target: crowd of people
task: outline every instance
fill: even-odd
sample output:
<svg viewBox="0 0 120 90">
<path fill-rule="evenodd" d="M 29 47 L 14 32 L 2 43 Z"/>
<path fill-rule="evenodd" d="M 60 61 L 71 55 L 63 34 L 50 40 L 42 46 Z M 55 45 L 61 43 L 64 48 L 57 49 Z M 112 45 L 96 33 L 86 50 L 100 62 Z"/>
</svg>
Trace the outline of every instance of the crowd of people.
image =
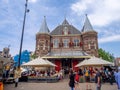
<svg viewBox="0 0 120 90">
<path fill-rule="evenodd" d="M 119 74 L 119 78 L 118 75 L 118 74 L 117 70 L 113 69 L 109 70 L 111 69 L 105 68 L 94 68 L 90 67 L 90 68 L 85 67 L 87 68 L 80 69 L 76 72 L 77 71 L 73 71 L 71 68 L 69 76 L 70 81 L 69 79 L 69 85 L 71 88 L 71 90 L 74 90 L 75 87 L 75 90 L 77 90 L 78 86 L 79 86 L 78 83 L 79 81 L 80 83 L 80 78 L 84 78 L 85 82 L 88 83 L 86 82 L 91 82 L 92 80 L 92 82 L 96 83 L 96 90 L 101 90 L 101 83 L 109 82 L 111 86 L 112 85 L 113 85 L 114 82 L 118 82 L 119 82 L 120 83 L 120 82 L 120 81 L 117 79 L 120 78 L 120 72 Z M 120 88 L 119 86 L 120 86 L 120 84 L 118 84 L 118 83 L 117 84 L 119 88 Z M 120 67 L 118 70 L 120 71 Z"/>
<path fill-rule="evenodd" d="M 79 90 L 79 86 L 80 78 L 84 78 L 84 79 L 86 83 L 89 82 L 94 81 L 94 82 L 96 85 L 96 90 L 101 90 L 102 83 L 104 83 L 109 82 L 111 86 L 112 84 L 113 86 L 114 81 L 117 85 L 118 86 L 118 90 L 120 90 L 120 67 L 117 69 L 111 69 L 111 70 L 107 68 L 96 68 L 88 67 L 90 68 L 85 67 L 85 68 L 77 70 L 78 71 L 73 71 L 71 68 L 69 71 L 69 85 L 71 89 L 72 90 Z M 27 72 L 25 72 L 21 74 L 29 76 L 42 77 L 59 77 L 57 78 L 62 79 L 64 78 L 66 74 L 64 69 L 61 69 L 59 72 L 54 70 L 48 70 L 44 71 L 40 70 L 32 70 L 26 73 Z M 16 85 L 17 87 L 18 79 L 20 76 L 15 79 L 16 80 L 15 87 Z M 15 73 L 18 74 L 18 72 Z"/>
<path fill-rule="evenodd" d="M 36 70 L 32 69 L 34 70 L 29 70 L 25 72 L 22 73 L 22 76 L 37 77 L 37 78 L 42 77 L 56 77 L 60 79 L 62 79 L 64 76 L 64 74 L 62 70 L 58 71 L 60 72 L 53 70 Z"/>
<path fill-rule="evenodd" d="M 120 67 L 117 69 L 111 69 L 103 67 L 101 68 L 96 69 L 98 68 L 88 67 L 90 68 L 86 67 L 84 68 L 81 69 L 81 68 L 75 71 L 74 72 L 71 68 L 69 71 L 69 74 L 67 76 L 69 75 L 69 85 L 71 88 L 71 90 L 74 90 L 74 88 L 78 88 L 79 87 L 79 83 L 82 78 L 83 82 L 95 82 L 96 84 L 96 90 L 101 90 L 101 83 L 104 83 L 109 82 L 111 86 L 112 84 L 113 86 L 113 84 L 115 81 L 118 86 L 118 89 L 120 90 Z M 21 73 L 22 72 L 20 70 L 16 69 L 10 70 L 6 69 L 3 73 L 3 77 L 8 77 L 8 75 L 9 77 L 8 72 L 13 71 L 15 71 L 11 73 L 14 77 L 15 83 L 15 87 L 17 87 L 18 79 L 22 76 L 36 77 L 40 78 L 38 77 L 56 77 L 60 79 L 60 80 L 64 78 L 65 76 L 66 78 L 66 71 L 63 69 L 59 70 L 61 71 L 57 71 L 50 69 L 52 70 L 36 70 L 34 69 L 26 71 Z M 18 72 L 19 70 L 21 72 L 19 72 Z M 14 72 L 14 75 L 13 74 Z M 17 75 L 18 74 L 20 75 Z"/>
</svg>

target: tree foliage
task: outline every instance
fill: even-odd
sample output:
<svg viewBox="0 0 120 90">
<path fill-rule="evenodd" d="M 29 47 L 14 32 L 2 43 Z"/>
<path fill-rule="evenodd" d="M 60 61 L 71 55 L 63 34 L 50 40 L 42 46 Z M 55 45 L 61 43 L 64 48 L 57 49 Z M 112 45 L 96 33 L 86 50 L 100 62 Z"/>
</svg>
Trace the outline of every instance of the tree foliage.
<svg viewBox="0 0 120 90">
<path fill-rule="evenodd" d="M 31 56 L 31 59 L 33 59 L 37 58 L 36 54 L 34 52 Z"/>
<path fill-rule="evenodd" d="M 100 57 L 105 60 L 111 62 L 113 62 L 114 58 L 113 54 L 111 54 L 108 52 L 107 52 L 101 48 L 98 50 L 99 57 Z"/>
</svg>

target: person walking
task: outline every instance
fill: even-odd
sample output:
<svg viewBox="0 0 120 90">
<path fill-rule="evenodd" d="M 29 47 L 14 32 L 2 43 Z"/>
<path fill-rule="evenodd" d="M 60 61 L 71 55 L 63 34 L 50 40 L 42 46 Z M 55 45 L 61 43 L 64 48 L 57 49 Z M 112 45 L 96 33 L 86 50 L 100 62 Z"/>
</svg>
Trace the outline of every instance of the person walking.
<svg viewBox="0 0 120 90">
<path fill-rule="evenodd" d="M 120 67 L 118 67 L 118 72 L 116 73 L 115 78 L 118 88 L 118 90 L 120 90 Z"/>
<path fill-rule="evenodd" d="M 78 73 L 79 72 L 75 72 L 75 90 L 79 90 L 79 77 L 80 77 Z"/>
<path fill-rule="evenodd" d="M 101 90 L 101 77 L 99 76 L 101 76 L 99 71 L 96 67 L 95 72 L 96 72 L 95 79 L 96 86 L 96 90 Z"/>
<path fill-rule="evenodd" d="M 75 84 L 75 73 L 74 75 L 73 70 L 70 70 L 69 81 L 69 85 L 71 89 L 72 90 L 74 90 Z"/>
<path fill-rule="evenodd" d="M 110 85 L 113 85 L 114 77 L 114 71 L 112 70 L 109 75 L 109 79 Z"/>
<path fill-rule="evenodd" d="M 86 82 L 90 82 L 90 72 L 86 66 L 85 73 L 85 80 Z"/>
<path fill-rule="evenodd" d="M 19 79 L 21 76 L 21 72 L 20 68 L 16 68 L 18 69 L 15 69 L 14 74 L 15 86 L 16 88 L 18 85 Z"/>
</svg>

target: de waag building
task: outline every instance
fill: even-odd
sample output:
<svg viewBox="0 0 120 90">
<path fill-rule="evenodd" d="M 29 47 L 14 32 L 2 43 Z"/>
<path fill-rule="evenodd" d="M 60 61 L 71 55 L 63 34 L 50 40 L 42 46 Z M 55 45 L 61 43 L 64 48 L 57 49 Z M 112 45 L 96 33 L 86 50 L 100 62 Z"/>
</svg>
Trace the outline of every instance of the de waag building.
<svg viewBox="0 0 120 90">
<path fill-rule="evenodd" d="M 94 56 L 98 57 L 98 40 L 97 33 L 93 28 L 86 14 L 85 22 L 82 28 L 82 30 L 77 29 L 76 27 L 70 24 L 69 23 L 66 19 L 66 17 L 63 21 L 62 24 L 58 25 L 55 29 L 50 32 L 49 28 L 48 27 L 46 21 L 46 20 L 45 16 L 39 31 L 36 35 L 36 46 L 35 53 L 36 55 L 48 60 L 49 60 L 58 66 L 54 68 L 58 71 L 62 69 L 68 69 L 73 68 L 74 70 L 78 69 L 74 66 L 76 65 L 80 62 L 84 60 L 86 59 L 84 58 L 91 58 L 89 57 Z"/>
</svg>

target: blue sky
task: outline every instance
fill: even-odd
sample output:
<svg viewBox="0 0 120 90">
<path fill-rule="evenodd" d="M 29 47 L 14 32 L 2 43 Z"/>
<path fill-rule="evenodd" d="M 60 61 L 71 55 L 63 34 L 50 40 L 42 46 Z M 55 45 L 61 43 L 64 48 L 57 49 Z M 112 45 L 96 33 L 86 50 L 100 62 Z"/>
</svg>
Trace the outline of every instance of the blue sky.
<svg viewBox="0 0 120 90">
<path fill-rule="evenodd" d="M 70 24 L 74 25 L 77 29 L 81 30 L 85 20 L 85 14 L 88 14 L 88 17 L 94 29 L 94 30 L 98 32 L 98 39 L 99 47 L 112 54 L 116 57 L 120 57 L 120 4 L 119 6 L 120 0 L 58 0 L 28 0 L 28 7 L 30 11 L 27 15 L 25 28 L 23 46 L 23 50 L 26 50 L 35 51 L 35 43 L 36 43 L 35 39 L 36 34 L 39 30 L 44 17 L 45 16 L 46 16 L 47 24 L 51 32 L 58 25 L 62 23 L 65 17 L 66 17 Z M 10 46 L 10 52 L 13 56 L 19 53 L 20 41 L 22 29 L 23 21 L 24 10 L 25 0 L 1 0 L 0 3 L 0 13 L 1 11 L 0 18 L 0 51 L 2 51 L 4 47 L 8 47 L 9 44 Z"/>
</svg>

